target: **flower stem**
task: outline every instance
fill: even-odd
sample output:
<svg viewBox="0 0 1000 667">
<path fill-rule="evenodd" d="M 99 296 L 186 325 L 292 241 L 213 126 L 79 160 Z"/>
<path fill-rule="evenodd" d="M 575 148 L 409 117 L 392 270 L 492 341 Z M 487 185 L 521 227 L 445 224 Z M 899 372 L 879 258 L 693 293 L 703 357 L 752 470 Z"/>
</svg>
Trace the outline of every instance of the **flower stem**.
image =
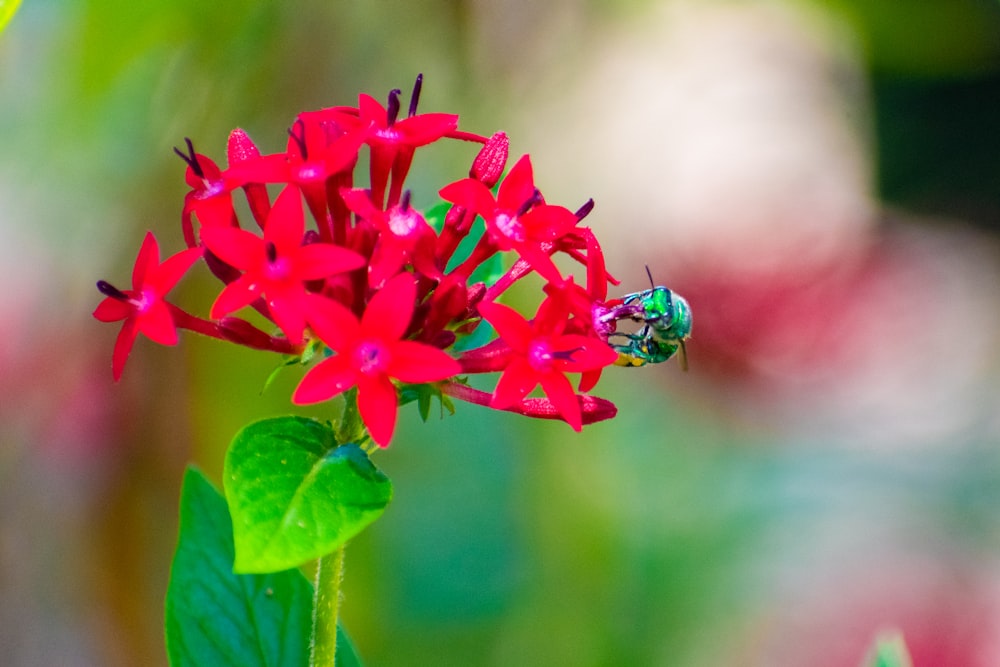
<svg viewBox="0 0 1000 667">
<path fill-rule="evenodd" d="M 315 577 L 315 589 L 313 605 L 313 628 L 310 667 L 334 667 L 335 663 L 337 636 L 337 623 L 340 598 L 340 586 L 343 576 L 345 546 L 343 544 L 335 551 L 319 559 Z"/>
</svg>

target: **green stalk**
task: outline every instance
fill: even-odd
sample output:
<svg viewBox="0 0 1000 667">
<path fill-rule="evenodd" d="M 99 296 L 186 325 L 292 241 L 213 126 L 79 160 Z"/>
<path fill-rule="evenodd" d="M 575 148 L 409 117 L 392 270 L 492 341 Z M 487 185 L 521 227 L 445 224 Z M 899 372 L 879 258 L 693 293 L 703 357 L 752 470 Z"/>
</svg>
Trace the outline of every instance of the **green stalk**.
<svg viewBox="0 0 1000 667">
<path fill-rule="evenodd" d="M 340 585 L 343 577 L 345 545 L 343 545 L 335 551 L 319 559 L 316 570 L 313 615 L 312 648 L 309 667 L 334 667 L 335 663 L 337 636 L 337 625 L 340 596 Z"/>
</svg>

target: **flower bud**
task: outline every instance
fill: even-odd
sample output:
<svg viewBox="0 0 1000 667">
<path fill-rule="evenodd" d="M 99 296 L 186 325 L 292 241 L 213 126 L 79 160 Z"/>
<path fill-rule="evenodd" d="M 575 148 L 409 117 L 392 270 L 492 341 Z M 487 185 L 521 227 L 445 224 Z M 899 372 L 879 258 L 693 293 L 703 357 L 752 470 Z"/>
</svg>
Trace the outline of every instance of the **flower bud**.
<svg viewBox="0 0 1000 667">
<path fill-rule="evenodd" d="M 260 151 L 253 142 L 245 131 L 240 128 L 236 128 L 231 133 L 228 139 L 227 146 L 227 155 L 228 163 L 230 167 L 253 158 L 259 157 Z"/>
<path fill-rule="evenodd" d="M 470 176 L 491 188 L 498 182 L 508 158 L 509 146 L 509 139 L 503 131 L 496 133 L 489 138 L 475 159 L 470 170 Z"/>
</svg>

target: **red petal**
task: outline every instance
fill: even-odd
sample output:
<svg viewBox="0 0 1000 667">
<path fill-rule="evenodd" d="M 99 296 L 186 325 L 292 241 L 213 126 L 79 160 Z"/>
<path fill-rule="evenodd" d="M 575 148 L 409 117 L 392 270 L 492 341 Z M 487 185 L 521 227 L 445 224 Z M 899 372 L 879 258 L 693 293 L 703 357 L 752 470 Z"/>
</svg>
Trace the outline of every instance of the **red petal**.
<svg viewBox="0 0 1000 667">
<path fill-rule="evenodd" d="M 565 372 L 579 372 L 595 370 L 612 364 L 618 359 L 618 353 L 602 340 L 594 337 L 574 334 L 558 336 L 552 343 L 554 350 L 572 352 L 570 360 L 556 360 L 556 367 Z"/>
<path fill-rule="evenodd" d="M 380 218 L 384 217 L 384 213 L 372 203 L 368 190 L 359 188 L 343 188 L 340 192 L 341 196 L 348 208 L 362 218 L 373 222 Z"/>
<path fill-rule="evenodd" d="M 550 282 L 559 283 L 563 282 L 563 277 L 549 255 L 545 252 L 541 250 L 539 246 L 529 243 L 516 244 L 514 248 L 518 253 L 520 257 L 526 261 L 532 268 L 544 278 Z"/>
<path fill-rule="evenodd" d="M 275 296 L 271 294 L 268 299 L 268 306 L 275 323 L 285 334 L 291 343 L 295 345 L 301 344 L 303 340 L 303 334 L 306 324 L 306 311 L 304 303 L 305 291 L 301 290 L 290 290 L 286 293 Z"/>
<path fill-rule="evenodd" d="M 401 273 L 385 283 L 385 287 L 377 292 L 367 306 L 361 320 L 361 328 L 365 335 L 384 340 L 399 340 L 406 332 L 413 314 L 416 296 L 416 287 L 413 277 L 408 273 Z"/>
<path fill-rule="evenodd" d="M 157 301 L 149 306 L 148 310 L 140 315 L 136 319 L 139 331 L 155 342 L 164 345 L 175 345 L 178 341 L 177 331 L 169 309 L 163 301 Z"/>
<path fill-rule="evenodd" d="M 532 326 L 515 310 L 505 305 L 494 302 L 481 302 L 477 307 L 479 312 L 497 331 L 500 336 L 512 349 L 526 351 L 533 337 Z"/>
<path fill-rule="evenodd" d="M 535 188 L 533 181 L 533 173 L 529 155 L 525 154 L 517 161 L 501 184 L 498 192 L 497 201 L 498 207 L 509 211 L 517 211 L 523 204 L 534 196 Z"/>
<path fill-rule="evenodd" d="M 373 251 L 368 270 L 368 277 L 369 285 L 374 289 L 382 289 L 386 281 L 398 274 L 407 260 L 408 243 L 403 243 L 391 236 L 383 235 L 379 239 Z"/>
<path fill-rule="evenodd" d="M 385 375 L 366 376 L 362 374 L 358 379 L 358 407 L 360 415 L 366 425 L 373 440 L 382 447 L 388 446 L 394 430 L 397 416 L 397 395 L 395 387 Z"/>
<path fill-rule="evenodd" d="M 250 183 L 271 183 L 288 182 L 290 178 L 290 168 L 286 153 L 280 153 L 261 156 L 233 165 L 222 174 L 229 190 Z"/>
<path fill-rule="evenodd" d="M 121 379 L 125 364 L 133 346 L 137 333 L 137 329 L 135 320 L 127 320 L 117 336 L 113 353 L 113 362 L 112 367 L 114 380 L 117 381 Z"/>
<path fill-rule="evenodd" d="M 606 265 L 602 249 L 595 236 L 588 228 L 583 228 L 587 246 L 587 291 L 592 301 L 604 301 L 607 297 L 607 276 Z"/>
<path fill-rule="evenodd" d="M 596 369 L 598 370 L 593 370 L 582 373 L 578 388 L 580 392 L 586 392 L 593 388 L 598 382 L 601 376 L 603 369 Z"/>
<path fill-rule="evenodd" d="M 248 231 L 234 228 L 204 228 L 200 231 L 203 245 L 224 262 L 234 267 L 245 270 L 257 267 L 265 258 L 264 241 L 259 237 Z"/>
<path fill-rule="evenodd" d="M 346 352 L 360 336 L 360 326 L 357 319 L 351 311 L 340 303 L 316 294 L 310 294 L 306 296 L 307 312 L 307 319 L 316 335 L 332 349 L 342 352 Z"/>
<path fill-rule="evenodd" d="M 301 193 L 297 187 L 287 186 L 281 192 L 275 201 L 267 220 L 264 230 L 264 240 L 273 243 L 279 254 L 288 254 L 301 245 L 305 227 Z"/>
<path fill-rule="evenodd" d="M 366 261 L 363 257 L 355 252 L 336 245 L 324 243 L 313 243 L 300 248 L 295 258 L 295 268 L 301 278 L 307 280 L 317 279 L 359 268 L 365 265 Z"/>
<path fill-rule="evenodd" d="M 519 218 L 526 231 L 528 238 L 537 241 L 552 241 L 562 236 L 576 225 L 577 220 L 574 214 L 564 207 L 555 205 L 542 205 L 534 208 Z"/>
<path fill-rule="evenodd" d="M 491 401 L 491 407 L 503 409 L 519 403 L 538 383 L 538 374 L 523 357 L 516 357 L 511 360 L 498 382 Z"/>
<path fill-rule="evenodd" d="M 566 421 L 574 430 L 578 431 L 582 430 L 582 420 L 579 402 L 570 382 L 562 373 L 552 372 L 542 376 L 540 380 L 544 391 Z"/>
<path fill-rule="evenodd" d="M 234 215 L 231 193 L 227 191 L 204 199 L 192 198 L 188 201 L 190 205 L 189 209 L 196 214 L 199 221 L 203 226 L 212 227 L 229 227 Z"/>
<path fill-rule="evenodd" d="M 359 97 L 358 111 L 362 121 L 373 123 L 375 127 L 384 128 L 387 126 L 387 110 L 376 100 L 372 97 L 366 94 L 361 94 Z"/>
<path fill-rule="evenodd" d="M 93 316 L 100 321 L 105 322 L 113 322 L 122 320 L 131 316 L 134 312 L 133 307 L 127 303 L 111 297 L 107 297 L 101 301 L 93 312 Z"/>
<path fill-rule="evenodd" d="M 389 375 L 407 383 L 422 383 L 440 381 L 461 373 L 461 367 L 459 363 L 445 352 L 432 346 L 410 341 L 401 341 L 392 346 L 391 353 L 391 362 L 387 371 Z"/>
<path fill-rule="evenodd" d="M 369 126 L 365 125 L 340 137 L 329 146 L 323 155 L 325 169 L 328 176 L 345 169 L 354 163 L 358 156 L 359 150 L 369 136 Z"/>
<path fill-rule="evenodd" d="M 497 207 L 497 203 L 489 189 L 482 183 L 474 179 L 468 178 L 450 184 L 439 190 L 439 196 L 443 199 L 473 211 L 485 218 L 493 218 Z"/>
<path fill-rule="evenodd" d="M 298 405 L 315 403 L 331 399 L 350 388 L 356 383 L 357 372 L 345 356 L 337 355 L 321 362 L 307 373 L 301 381 L 292 396 L 292 402 Z"/>
<path fill-rule="evenodd" d="M 154 268 L 159 264 L 159 249 L 157 241 L 152 232 L 147 232 L 140 249 L 133 269 L 132 280 L 133 289 L 139 292 L 144 285 L 149 271 Z"/>
<path fill-rule="evenodd" d="M 458 116 L 453 114 L 437 113 L 421 114 L 398 121 L 393 127 L 405 136 L 407 144 L 413 147 L 419 147 L 433 142 L 458 128 Z"/>
<path fill-rule="evenodd" d="M 259 289 L 254 288 L 254 282 L 244 274 L 224 288 L 217 297 L 210 311 L 210 317 L 218 319 L 251 303 L 259 296 Z"/>
<path fill-rule="evenodd" d="M 147 276 L 147 284 L 155 290 L 158 295 L 164 295 L 172 289 L 188 270 L 202 255 L 202 248 L 192 248 L 178 253 L 168 258 Z"/>
</svg>

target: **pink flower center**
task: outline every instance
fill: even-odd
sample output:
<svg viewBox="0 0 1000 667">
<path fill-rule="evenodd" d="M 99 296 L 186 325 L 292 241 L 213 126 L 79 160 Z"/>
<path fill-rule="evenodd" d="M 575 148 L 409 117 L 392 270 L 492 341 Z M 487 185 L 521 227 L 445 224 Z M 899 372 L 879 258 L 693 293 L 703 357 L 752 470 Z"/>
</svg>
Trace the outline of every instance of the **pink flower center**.
<svg viewBox="0 0 1000 667">
<path fill-rule="evenodd" d="M 371 340 L 366 340 L 359 344 L 354 351 L 354 360 L 357 370 L 364 374 L 376 374 L 385 373 L 388 367 L 390 360 L 390 354 L 382 342 Z"/>
<path fill-rule="evenodd" d="M 378 139 L 387 142 L 396 142 L 402 139 L 401 133 L 391 127 L 379 129 L 374 132 L 374 136 Z"/>
<path fill-rule="evenodd" d="M 140 314 L 147 312 L 156 301 L 158 297 L 156 293 L 151 289 L 147 287 L 142 289 L 136 296 L 130 299 L 137 313 Z"/>
<path fill-rule="evenodd" d="M 531 342 L 528 348 L 527 357 L 528 363 L 535 371 L 542 372 L 546 372 L 551 370 L 555 356 L 548 340 L 544 339 L 536 339 Z"/>
<path fill-rule="evenodd" d="M 305 162 L 298 167 L 297 173 L 299 182 L 309 182 L 325 180 L 325 171 L 322 165 L 311 162 Z"/>
<path fill-rule="evenodd" d="M 280 257 L 276 257 L 275 259 L 266 263 L 264 274 L 270 281 L 279 282 L 286 280 L 292 276 L 292 265 L 288 258 Z"/>
<path fill-rule="evenodd" d="M 388 226 L 391 232 L 397 236 L 408 236 L 416 230 L 418 222 L 416 213 L 411 209 L 405 212 L 398 207 L 394 207 L 389 215 L 388 222 Z"/>
<path fill-rule="evenodd" d="M 222 180 L 211 181 L 202 178 L 203 188 L 195 193 L 195 197 L 200 200 L 205 200 L 222 193 L 226 190 Z"/>
<path fill-rule="evenodd" d="M 504 212 L 498 212 L 494 219 L 494 224 L 497 230 L 505 237 L 515 242 L 524 242 L 526 238 L 525 230 L 518 217 Z"/>
</svg>

